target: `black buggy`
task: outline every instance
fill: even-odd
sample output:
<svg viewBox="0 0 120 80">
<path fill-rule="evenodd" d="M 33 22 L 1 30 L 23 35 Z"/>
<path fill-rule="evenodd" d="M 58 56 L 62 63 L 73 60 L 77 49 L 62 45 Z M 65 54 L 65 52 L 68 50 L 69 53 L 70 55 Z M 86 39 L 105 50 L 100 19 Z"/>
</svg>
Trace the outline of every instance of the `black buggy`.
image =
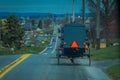
<svg viewBox="0 0 120 80">
<path fill-rule="evenodd" d="M 62 27 L 61 31 L 61 35 L 60 40 L 61 41 L 59 47 L 57 48 L 57 52 L 56 57 L 57 55 L 58 65 L 60 62 L 60 58 L 64 57 L 66 58 L 70 58 L 71 62 L 74 63 L 74 59 L 78 57 L 82 57 L 87 56 L 89 59 L 89 65 L 91 65 L 91 60 L 90 53 L 89 44 L 87 40 L 86 42 L 86 29 L 84 25 L 80 24 L 66 24 L 66 25 Z M 86 48 L 85 46 L 88 46 L 89 53 L 87 54 L 85 54 Z"/>
</svg>

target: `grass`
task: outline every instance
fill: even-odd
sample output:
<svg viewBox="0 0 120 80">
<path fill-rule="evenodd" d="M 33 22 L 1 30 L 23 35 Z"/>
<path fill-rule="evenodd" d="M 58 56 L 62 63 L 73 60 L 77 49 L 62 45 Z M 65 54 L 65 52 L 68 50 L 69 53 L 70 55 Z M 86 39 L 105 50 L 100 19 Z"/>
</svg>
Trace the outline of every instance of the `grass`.
<svg viewBox="0 0 120 80">
<path fill-rule="evenodd" d="M 42 51 L 45 47 L 46 46 L 42 47 L 23 47 L 20 49 L 15 50 L 15 53 L 10 52 L 10 49 L 6 48 L 4 48 L 0 49 L 0 55 L 9 55 L 22 54 L 29 53 L 33 54 L 37 54 Z"/>
<path fill-rule="evenodd" d="M 26 53 L 37 54 L 42 51 L 45 47 L 25 47 L 23 48 L 19 49 L 21 50 L 16 50 L 15 53 L 18 54 L 25 54 Z"/>
<path fill-rule="evenodd" d="M 110 67 L 106 69 L 106 71 L 113 79 L 114 80 L 120 80 L 120 64 L 116 65 Z"/>
<path fill-rule="evenodd" d="M 39 53 L 46 48 L 46 46 L 50 43 L 48 42 L 44 42 L 46 43 L 42 44 L 42 46 L 38 46 L 30 47 L 23 47 L 20 49 L 15 49 L 15 52 L 14 53 L 10 52 L 10 49 L 8 48 L 0 48 L 0 55 L 9 55 L 22 54 L 28 53 L 33 54 L 38 54 Z"/>
<path fill-rule="evenodd" d="M 9 55 L 10 51 L 8 48 L 0 48 L 0 55 Z"/>
<path fill-rule="evenodd" d="M 97 50 L 93 49 L 91 50 L 92 56 L 93 54 L 92 59 L 95 60 L 105 60 L 114 59 L 112 60 L 116 59 L 120 59 L 120 46 L 112 46 L 110 47 L 109 47 Z"/>
<path fill-rule="evenodd" d="M 92 56 L 93 54 L 92 59 L 95 60 L 99 61 L 104 60 L 111 60 L 120 59 L 120 46 L 112 46 L 110 47 L 105 48 L 97 50 L 96 51 L 93 47 L 91 50 Z M 116 65 L 110 67 L 106 69 L 105 68 L 105 72 L 113 78 L 113 80 L 120 80 L 120 64 Z"/>
</svg>

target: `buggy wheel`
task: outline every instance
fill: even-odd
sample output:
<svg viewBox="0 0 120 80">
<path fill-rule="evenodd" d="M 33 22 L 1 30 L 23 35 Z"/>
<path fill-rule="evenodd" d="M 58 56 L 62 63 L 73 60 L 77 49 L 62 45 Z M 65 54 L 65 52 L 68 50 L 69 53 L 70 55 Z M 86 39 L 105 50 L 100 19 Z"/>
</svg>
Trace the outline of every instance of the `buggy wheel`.
<svg viewBox="0 0 120 80">
<path fill-rule="evenodd" d="M 57 64 L 58 63 L 59 64 L 60 59 L 58 55 L 57 61 L 58 60 Z"/>
<path fill-rule="evenodd" d="M 89 52 L 88 56 L 89 60 L 89 66 L 91 66 L 91 56 L 90 49 L 89 47 Z"/>
<path fill-rule="evenodd" d="M 89 55 L 89 66 L 91 66 L 91 55 Z"/>
<path fill-rule="evenodd" d="M 70 59 L 73 64 L 74 62 L 74 58 L 72 58 Z"/>
<path fill-rule="evenodd" d="M 61 55 L 58 55 L 57 58 L 57 63 L 59 64 L 60 63 L 60 59 Z"/>
</svg>

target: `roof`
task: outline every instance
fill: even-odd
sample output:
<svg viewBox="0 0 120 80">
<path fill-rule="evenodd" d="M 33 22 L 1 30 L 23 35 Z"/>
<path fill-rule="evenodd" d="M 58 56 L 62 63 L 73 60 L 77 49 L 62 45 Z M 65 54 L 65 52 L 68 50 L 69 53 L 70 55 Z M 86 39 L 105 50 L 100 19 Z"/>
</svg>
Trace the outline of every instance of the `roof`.
<svg viewBox="0 0 120 80">
<path fill-rule="evenodd" d="M 26 29 L 30 28 L 31 29 L 36 29 L 36 27 L 30 24 L 24 24 L 22 27 Z"/>
</svg>

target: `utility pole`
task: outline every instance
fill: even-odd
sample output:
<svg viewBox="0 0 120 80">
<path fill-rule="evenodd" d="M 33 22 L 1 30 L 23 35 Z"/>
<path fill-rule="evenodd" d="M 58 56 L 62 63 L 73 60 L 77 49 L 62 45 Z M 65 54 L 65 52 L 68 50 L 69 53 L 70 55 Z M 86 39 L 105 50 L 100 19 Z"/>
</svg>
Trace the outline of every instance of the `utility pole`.
<svg viewBox="0 0 120 80">
<path fill-rule="evenodd" d="M 1 32 L 2 22 L 0 19 L 0 49 L 2 45 L 1 35 Z"/>
<path fill-rule="evenodd" d="M 73 24 L 75 20 L 74 8 L 74 0 L 72 0 L 72 20 Z"/>
<path fill-rule="evenodd" d="M 85 0 L 82 0 L 82 22 L 84 25 L 84 20 L 85 8 Z"/>
</svg>

